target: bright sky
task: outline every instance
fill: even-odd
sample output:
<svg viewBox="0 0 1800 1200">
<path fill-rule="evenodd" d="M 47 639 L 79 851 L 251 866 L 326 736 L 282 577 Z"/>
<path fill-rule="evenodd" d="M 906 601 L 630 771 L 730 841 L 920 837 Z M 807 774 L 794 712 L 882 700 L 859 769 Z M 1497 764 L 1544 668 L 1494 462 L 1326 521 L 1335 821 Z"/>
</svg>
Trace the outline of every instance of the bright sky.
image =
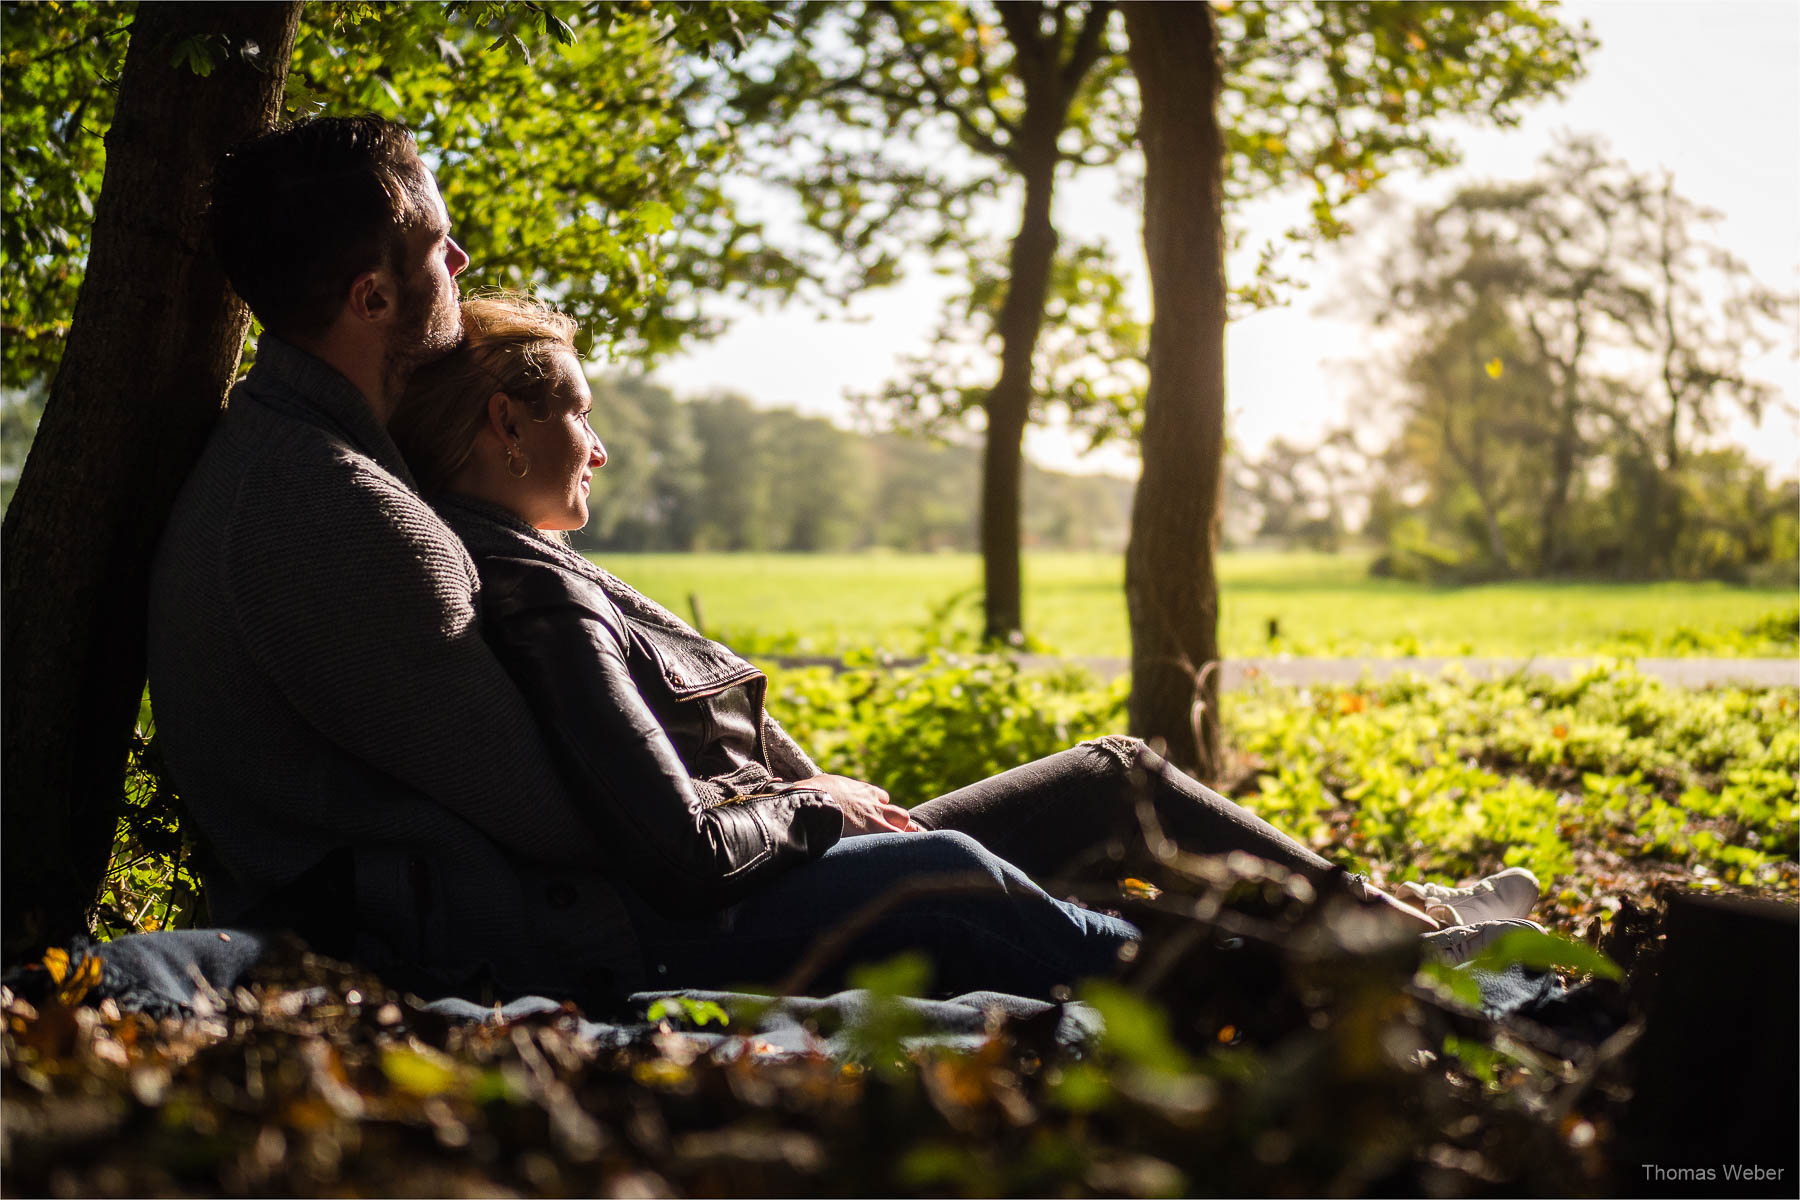
<svg viewBox="0 0 1800 1200">
<path fill-rule="evenodd" d="M 1790 0 L 1573 0 L 1562 8 L 1564 20 L 1587 21 L 1602 44 L 1589 60 L 1589 73 L 1560 103 L 1539 105 L 1512 131 L 1455 126 L 1465 165 L 1430 176 L 1396 175 L 1383 183 L 1387 194 L 1408 203 L 1440 201 L 1461 181 L 1526 177 L 1559 131 L 1602 133 L 1616 155 L 1638 170 L 1669 169 L 1681 194 L 1725 214 L 1712 235 L 1767 283 L 1791 291 L 1800 286 L 1800 5 Z M 727 334 L 660 368 L 655 377 L 682 394 L 717 389 L 735 390 L 761 405 L 790 407 L 848 422 L 847 393 L 876 391 L 897 369 L 900 356 L 924 347 L 949 284 L 921 270 L 899 287 L 859 298 L 849 319 L 822 320 L 801 308 L 738 314 Z M 1307 290 L 1286 307 L 1259 312 L 1231 325 L 1227 335 L 1227 400 L 1231 435 L 1252 452 L 1279 434 L 1300 440 L 1344 418 L 1359 382 L 1348 365 L 1367 356 L 1371 334 L 1351 318 L 1324 313 L 1325 302 L 1343 293 L 1348 256 L 1321 255 Z M 1056 220 L 1067 238 L 1107 233 L 1144 294 L 1138 215 L 1113 200 L 1111 184 L 1096 179 L 1079 188 L 1061 186 Z M 1033 459 L 1058 469 L 1135 472 L 1130 456 L 1118 451 L 1082 456 L 1077 441 L 1035 430 L 1026 443 Z M 1785 418 L 1768 418 L 1759 429 L 1741 420 L 1732 435 L 1760 458 L 1791 474 L 1800 460 L 1800 432 Z M 1800 370 L 1790 353 L 1760 359 L 1757 372 L 1800 402 Z M 1249 216 L 1252 232 L 1274 237 L 1297 219 L 1298 203 L 1270 202 Z"/>
</svg>

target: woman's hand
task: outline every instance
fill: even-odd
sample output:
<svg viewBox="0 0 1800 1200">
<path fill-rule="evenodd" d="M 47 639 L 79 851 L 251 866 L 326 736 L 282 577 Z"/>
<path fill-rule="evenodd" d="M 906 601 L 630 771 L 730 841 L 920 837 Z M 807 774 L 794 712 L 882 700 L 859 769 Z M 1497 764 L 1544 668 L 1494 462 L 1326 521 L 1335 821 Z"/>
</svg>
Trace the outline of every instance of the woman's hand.
<svg viewBox="0 0 1800 1200">
<path fill-rule="evenodd" d="M 842 776 L 825 774 L 812 777 L 792 785 L 827 792 L 844 814 L 844 836 L 892 832 L 921 832 L 921 828 L 912 822 L 906 810 L 891 803 L 888 792 L 871 784 Z"/>
</svg>

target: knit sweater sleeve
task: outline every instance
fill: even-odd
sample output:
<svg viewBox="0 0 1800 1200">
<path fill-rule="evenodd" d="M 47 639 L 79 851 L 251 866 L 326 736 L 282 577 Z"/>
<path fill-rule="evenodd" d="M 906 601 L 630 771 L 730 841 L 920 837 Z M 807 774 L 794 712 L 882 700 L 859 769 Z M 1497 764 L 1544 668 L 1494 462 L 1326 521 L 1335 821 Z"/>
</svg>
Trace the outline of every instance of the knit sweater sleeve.
<svg viewBox="0 0 1800 1200">
<path fill-rule="evenodd" d="M 334 744 L 405 785 L 441 803 L 498 844 L 531 861 L 585 863 L 597 853 L 593 835 L 558 781 L 531 713 L 479 634 L 474 568 L 460 544 L 423 501 L 385 473 L 354 460 L 332 463 L 330 492 L 322 494 L 318 465 L 273 463 L 243 483 L 222 562 L 240 633 L 254 660 L 303 719 Z"/>
</svg>

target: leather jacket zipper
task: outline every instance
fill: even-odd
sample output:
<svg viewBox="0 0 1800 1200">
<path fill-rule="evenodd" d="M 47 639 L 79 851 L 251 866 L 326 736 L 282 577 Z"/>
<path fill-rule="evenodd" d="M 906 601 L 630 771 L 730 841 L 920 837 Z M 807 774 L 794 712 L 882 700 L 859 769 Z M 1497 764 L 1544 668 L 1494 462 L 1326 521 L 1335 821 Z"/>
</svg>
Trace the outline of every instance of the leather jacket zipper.
<svg viewBox="0 0 1800 1200">
<path fill-rule="evenodd" d="M 748 803 L 752 801 L 776 798 L 784 795 L 786 791 L 770 791 L 720 797 L 716 799 L 703 802 L 703 810 L 709 810 L 721 807 Z"/>
</svg>

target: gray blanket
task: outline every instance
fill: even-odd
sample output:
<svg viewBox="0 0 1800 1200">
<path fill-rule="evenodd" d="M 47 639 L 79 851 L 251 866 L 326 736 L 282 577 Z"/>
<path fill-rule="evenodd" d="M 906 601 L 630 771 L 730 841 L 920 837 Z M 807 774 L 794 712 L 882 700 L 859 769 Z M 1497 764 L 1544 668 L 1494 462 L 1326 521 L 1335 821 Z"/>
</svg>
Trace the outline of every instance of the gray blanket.
<svg viewBox="0 0 1800 1200">
<path fill-rule="evenodd" d="M 947 999 L 880 998 L 856 989 L 822 997 L 784 997 L 688 990 L 634 993 L 610 1020 L 579 1017 L 581 1036 L 621 1048 L 650 1038 L 669 1020 L 708 1051 L 727 1039 L 708 1003 L 723 1011 L 739 1034 L 748 1033 L 764 1044 L 763 1053 L 824 1054 L 845 1060 L 857 1056 L 856 1030 L 868 1027 L 872 1005 L 887 1005 L 886 1019 L 910 1031 L 907 1045 L 969 1050 L 982 1043 L 996 1021 L 1037 1026 L 1044 1042 L 1078 1054 L 1103 1032 L 1099 1013 L 1080 1003 L 1059 1004 L 996 992 L 974 992 Z M 90 953 L 101 961 L 101 979 L 85 998 L 89 1004 L 112 998 L 123 1009 L 156 1017 L 190 1015 L 207 1004 L 200 996 L 227 996 L 278 950 L 278 939 L 254 931 L 210 929 L 150 933 L 70 946 L 71 959 Z M 1599 1041 L 1608 1027 L 1585 1028 L 1566 1019 L 1580 989 L 1568 989 L 1552 974 L 1531 971 L 1516 964 L 1496 973 L 1465 968 L 1481 990 L 1483 1011 L 1488 1018 L 1524 1018 L 1582 1041 Z M 484 1006 L 457 997 L 429 1000 L 423 1007 L 453 1021 L 506 1022 L 562 1011 L 562 1002 L 543 996 L 524 996 L 498 1006 Z M 28 999 L 47 988 L 48 974 L 35 964 L 8 970 L 4 983 Z M 695 1022 L 695 1014 L 714 1018 Z"/>
</svg>

